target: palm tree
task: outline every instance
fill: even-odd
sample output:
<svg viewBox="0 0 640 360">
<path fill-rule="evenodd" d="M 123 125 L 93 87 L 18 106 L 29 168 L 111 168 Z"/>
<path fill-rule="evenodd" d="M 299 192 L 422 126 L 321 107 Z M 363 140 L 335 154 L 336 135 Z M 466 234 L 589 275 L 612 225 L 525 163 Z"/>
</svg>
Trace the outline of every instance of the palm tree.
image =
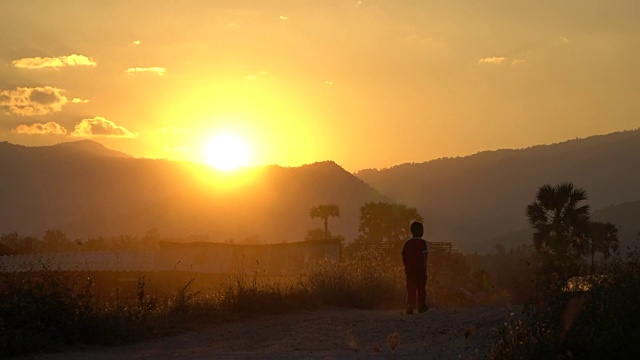
<svg viewBox="0 0 640 360">
<path fill-rule="evenodd" d="M 324 220 L 324 225 L 325 239 L 329 239 L 328 220 L 329 217 L 340 217 L 340 211 L 338 206 L 334 204 L 330 204 L 328 205 L 318 205 L 311 208 L 309 215 L 312 219 L 316 218 L 320 218 Z"/>
<path fill-rule="evenodd" d="M 588 198 L 584 189 L 577 188 L 570 182 L 565 182 L 555 186 L 545 184 L 539 188 L 534 202 L 527 206 L 526 212 L 530 225 L 536 230 L 533 235 L 535 247 L 538 253 L 557 263 L 555 265 L 562 273 L 566 280 L 568 266 L 573 258 L 584 250 L 585 240 L 587 233 L 589 221 L 589 205 L 579 205 Z"/>
<path fill-rule="evenodd" d="M 609 222 L 602 222 L 592 221 L 589 225 L 589 230 L 588 237 L 590 241 L 591 269 L 591 273 L 594 274 L 594 258 L 595 252 L 601 252 L 606 260 L 611 254 L 611 252 L 617 252 L 619 243 L 618 238 L 618 228 L 613 224 Z"/>
</svg>

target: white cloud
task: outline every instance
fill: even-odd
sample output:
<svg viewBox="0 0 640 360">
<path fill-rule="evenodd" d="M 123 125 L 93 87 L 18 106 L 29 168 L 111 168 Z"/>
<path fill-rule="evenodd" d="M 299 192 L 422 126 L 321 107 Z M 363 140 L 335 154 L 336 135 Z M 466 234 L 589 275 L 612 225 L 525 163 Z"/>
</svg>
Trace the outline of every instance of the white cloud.
<svg viewBox="0 0 640 360">
<path fill-rule="evenodd" d="M 286 21 L 287 19 L 288 21 L 288 16 L 281 16 L 283 15 L 279 16 L 280 20 Z"/>
<path fill-rule="evenodd" d="M 115 137 L 134 138 L 138 135 L 121 126 L 116 125 L 113 121 L 108 120 L 102 117 L 96 117 L 92 119 L 84 119 L 77 123 L 72 133 L 68 133 L 67 129 L 55 122 L 41 123 L 34 123 L 30 125 L 20 125 L 11 130 L 18 134 L 33 135 L 68 135 L 72 137 Z"/>
<path fill-rule="evenodd" d="M 43 115 L 60 111 L 65 104 L 70 100 L 63 94 L 64 90 L 58 88 L 47 86 L 42 87 L 19 87 L 14 90 L 0 90 L 0 110 L 13 114 L 22 116 Z M 87 100 L 74 99 L 70 102 L 86 102 Z"/>
<path fill-rule="evenodd" d="M 141 41 L 140 40 L 136 40 L 132 42 L 132 45 L 141 45 Z"/>
<path fill-rule="evenodd" d="M 55 57 L 40 57 L 24 58 L 12 61 L 12 65 L 15 67 L 25 69 L 59 68 L 69 66 L 90 66 L 94 67 L 98 64 L 91 58 L 83 55 L 73 54 L 72 55 Z"/>
<path fill-rule="evenodd" d="M 503 63 L 505 59 L 505 57 L 488 57 L 486 58 L 480 59 L 478 63 L 481 64 L 492 64 L 499 65 Z"/>
<path fill-rule="evenodd" d="M 20 125 L 13 129 L 12 128 L 12 132 L 19 134 L 34 135 L 67 135 L 67 130 L 63 127 L 57 123 L 53 122 L 49 122 L 47 123 L 36 123 L 29 125 Z"/>
<path fill-rule="evenodd" d="M 138 74 L 142 74 L 146 73 L 155 74 L 161 76 L 163 76 L 166 72 L 166 68 L 162 67 L 133 67 L 135 68 L 130 68 L 125 71 L 126 75 L 132 76 Z"/>
<path fill-rule="evenodd" d="M 108 120 L 102 117 L 96 117 L 92 119 L 83 119 L 77 124 L 71 136 L 76 137 L 94 137 L 98 136 L 111 137 L 116 137 L 133 138 L 137 137 L 137 134 L 132 132 L 121 126 L 116 125 L 113 121 Z"/>
<path fill-rule="evenodd" d="M 512 66 L 516 66 L 521 65 L 527 62 L 526 60 L 522 59 L 515 59 L 513 60 L 512 60 L 511 64 Z"/>
<path fill-rule="evenodd" d="M 328 81 L 324 81 L 325 86 L 326 85 L 329 85 L 330 86 L 334 84 L 334 82 L 329 80 Z"/>
</svg>

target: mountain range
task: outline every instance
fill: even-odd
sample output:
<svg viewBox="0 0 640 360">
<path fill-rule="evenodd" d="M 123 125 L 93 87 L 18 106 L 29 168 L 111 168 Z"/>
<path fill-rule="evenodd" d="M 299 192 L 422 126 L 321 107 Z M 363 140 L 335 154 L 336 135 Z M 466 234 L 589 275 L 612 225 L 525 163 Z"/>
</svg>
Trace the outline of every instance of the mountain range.
<svg viewBox="0 0 640 360">
<path fill-rule="evenodd" d="M 287 168 L 273 165 L 244 171 L 234 175 L 217 172 L 206 166 L 172 161 L 134 158 L 108 149 L 96 142 L 82 141 L 45 147 L 27 147 L 10 144 L 6 142 L 0 143 L 0 168 L 4 169 L 0 181 L 0 233 L 17 232 L 22 235 L 40 236 L 48 229 L 59 229 L 72 238 L 125 235 L 141 235 L 154 228 L 164 237 L 203 239 L 216 242 L 239 241 L 250 239 L 261 242 L 286 242 L 303 240 L 309 229 L 322 228 L 322 220 L 309 218 L 309 212 L 313 206 L 330 203 L 340 206 L 341 216 L 330 220 L 330 232 L 350 238 L 356 238 L 359 218 L 359 207 L 367 201 L 390 201 L 375 190 L 333 162 L 322 162 L 294 168 Z"/>
<path fill-rule="evenodd" d="M 107 148 L 96 142 L 87 140 L 44 147 L 28 147 L 0 142 L 0 233 L 17 232 L 23 235 L 40 236 L 48 229 L 60 229 L 71 238 L 82 238 L 119 235 L 141 235 L 154 228 L 164 237 L 189 238 L 219 242 L 231 241 L 287 242 L 303 240 L 309 229 L 322 227 L 322 220 L 309 218 L 309 209 L 318 204 L 337 204 L 340 208 L 340 217 L 329 219 L 330 231 L 350 241 L 358 236 L 359 209 L 366 201 L 393 201 L 416 207 L 425 220 L 428 240 L 450 241 L 465 251 L 491 251 L 498 241 L 508 247 L 531 241 L 531 232 L 526 221 L 525 206 L 534 200 L 538 186 L 568 181 L 586 190 L 594 219 L 619 224 L 622 243 L 630 243 L 640 231 L 640 129 L 515 150 L 487 151 L 464 157 L 436 159 L 422 163 L 404 164 L 385 169 L 370 169 L 351 174 L 333 162 L 324 162 L 289 168 L 274 165 L 245 170 L 235 174 L 225 174 L 200 165 L 175 161 L 136 158 Z"/>
<path fill-rule="evenodd" d="M 571 181 L 575 186 L 586 190 L 589 204 L 594 213 L 594 218 L 610 219 L 616 224 L 620 215 L 612 216 L 624 207 L 624 213 L 635 214 L 623 231 L 625 243 L 631 241 L 640 230 L 640 211 L 635 201 L 640 200 L 640 141 L 640 129 L 571 140 L 557 144 L 536 146 L 524 149 L 487 151 L 464 157 L 439 159 L 417 164 L 405 164 L 382 170 L 364 170 L 355 174 L 392 200 L 416 207 L 425 219 L 428 231 L 433 237 L 443 241 L 452 241 L 464 249 L 485 251 L 504 239 L 505 235 L 520 231 L 530 234 L 525 213 L 526 205 L 534 200 L 537 190 L 542 185 Z"/>
</svg>

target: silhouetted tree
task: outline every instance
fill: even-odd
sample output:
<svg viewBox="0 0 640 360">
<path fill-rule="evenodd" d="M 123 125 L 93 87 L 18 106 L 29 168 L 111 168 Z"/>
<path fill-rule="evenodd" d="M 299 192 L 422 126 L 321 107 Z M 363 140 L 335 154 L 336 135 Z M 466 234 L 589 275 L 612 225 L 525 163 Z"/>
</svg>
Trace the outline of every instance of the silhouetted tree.
<svg viewBox="0 0 640 360">
<path fill-rule="evenodd" d="M 389 203 L 385 202 L 367 202 L 360 209 L 360 220 L 359 229 L 360 235 L 357 241 L 376 243 L 387 243 L 394 247 L 405 242 L 410 236 L 409 226 L 411 222 L 423 220 L 415 208 L 409 208 L 402 204 Z"/>
<path fill-rule="evenodd" d="M 588 198 L 584 189 L 577 188 L 570 182 L 565 182 L 555 186 L 547 184 L 539 188 L 534 202 L 527 206 L 526 211 L 529 223 L 535 230 L 533 237 L 535 247 L 537 252 L 547 264 L 558 273 L 561 281 L 566 281 L 569 276 L 570 268 L 575 266 L 581 254 L 585 252 L 585 245 L 589 222 L 589 206 L 580 204 Z"/>
<path fill-rule="evenodd" d="M 594 256 L 596 252 L 600 253 L 604 256 L 605 260 L 610 256 L 612 252 L 617 252 L 619 244 L 618 233 L 618 228 L 613 224 L 609 222 L 603 222 L 591 221 L 589 224 L 588 236 L 590 248 L 589 250 L 591 258 L 591 273 L 593 274 L 595 269 L 594 264 Z"/>
<path fill-rule="evenodd" d="M 328 220 L 329 217 L 340 217 L 340 211 L 338 206 L 334 204 L 330 204 L 328 205 L 318 205 L 313 207 L 310 211 L 309 215 L 312 219 L 315 218 L 320 218 L 323 220 L 324 224 L 325 239 L 329 239 Z"/>
<path fill-rule="evenodd" d="M 61 252 L 71 250 L 73 244 L 60 229 L 51 229 L 46 231 L 42 241 L 42 250 L 46 252 Z"/>
<path fill-rule="evenodd" d="M 13 232 L 9 233 L 0 235 L 0 243 L 5 245 L 8 249 L 7 253 L 27 254 L 36 252 L 38 243 L 38 239 L 29 236 L 25 237 L 20 236 L 17 232 Z"/>
</svg>

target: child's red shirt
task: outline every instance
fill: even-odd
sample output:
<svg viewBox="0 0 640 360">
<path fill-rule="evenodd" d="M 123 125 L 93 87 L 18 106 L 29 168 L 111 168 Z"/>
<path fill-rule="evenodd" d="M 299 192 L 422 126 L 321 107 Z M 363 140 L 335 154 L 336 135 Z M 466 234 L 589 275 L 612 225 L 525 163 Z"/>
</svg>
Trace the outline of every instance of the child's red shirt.
<svg viewBox="0 0 640 360">
<path fill-rule="evenodd" d="M 426 241 L 421 238 L 411 238 L 405 242 L 402 251 L 402 257 L 406 276 L 411 278 L 418 279 L 426 276 L 425 265 L 425 256 L 428 252 L 428 246 Z"/>
</svg>

